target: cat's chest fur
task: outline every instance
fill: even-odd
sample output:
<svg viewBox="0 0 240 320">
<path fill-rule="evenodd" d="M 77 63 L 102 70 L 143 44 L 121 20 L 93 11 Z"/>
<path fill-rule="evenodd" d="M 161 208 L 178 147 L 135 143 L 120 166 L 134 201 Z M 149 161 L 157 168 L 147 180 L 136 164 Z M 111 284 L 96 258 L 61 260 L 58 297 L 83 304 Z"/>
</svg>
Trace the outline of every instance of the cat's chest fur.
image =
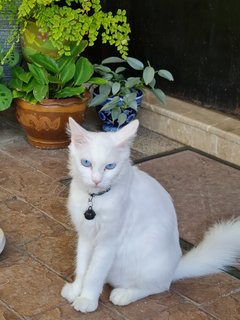
<svg viewBox="0 0 240 320">
<path fill-rule="evenodd" d="M 120 205 L 117 200 L 114 192 L 111 190 L 108 192 L 101 195 L 94 196 L 90 202 L 91 195 L 83 191 L 79 187 L 77 183 L 73 180 L 70 191 L 70 195 L 68 201 L 68 208 L 71 213 L 71 217 L 74 224 L 78 232 L 85 232 L 87 235 L 90 231 L 92 236 L 96 237 L 99 233 L 104 232 L 106 233 L 108 229 L 108 225 L 111 225 L 113 230 L 114 224 L 114 217 L 119 209 Z M 93 220 L 87 220 L 84 214 L 89 207 L 90 205 L 94 211 L 96 215 Z"/>
</svg>

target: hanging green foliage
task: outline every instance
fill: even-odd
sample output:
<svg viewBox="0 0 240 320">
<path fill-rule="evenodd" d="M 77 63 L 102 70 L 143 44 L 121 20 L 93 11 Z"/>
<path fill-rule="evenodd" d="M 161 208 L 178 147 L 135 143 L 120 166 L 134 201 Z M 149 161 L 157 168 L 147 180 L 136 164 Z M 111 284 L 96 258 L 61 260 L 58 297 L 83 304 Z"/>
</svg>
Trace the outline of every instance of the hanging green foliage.
<svg viewBox="0 0 240 320">
<path fill-rule="evenodd" d="M 70 43 L 74 42 L 78 45 L 81 41 L 86 40 L 89 46 L 92 46 L 100 35 L 102 43 L 107 43 L 115 47 L 123 58 L 127 57 L 130 29 L 125 10 L 118 9 L 116 13 L 108 12 L 103 11 L 100 0 L 67 0 L 63 1 L 57 0 L 0 0 L 0 11 L 8 15 L 10 11 L 13 18 L 17 16 L 17 20 L 20 26 L 20 33 L 25 31 L 28 21 L 35 21 L 43 37 L 46 35 L 51 42 L 53 47 L 57 49 L 59 55 L 70 55 Z M 16 41 L 16 34 L 9 40 Z"/>
</svg>

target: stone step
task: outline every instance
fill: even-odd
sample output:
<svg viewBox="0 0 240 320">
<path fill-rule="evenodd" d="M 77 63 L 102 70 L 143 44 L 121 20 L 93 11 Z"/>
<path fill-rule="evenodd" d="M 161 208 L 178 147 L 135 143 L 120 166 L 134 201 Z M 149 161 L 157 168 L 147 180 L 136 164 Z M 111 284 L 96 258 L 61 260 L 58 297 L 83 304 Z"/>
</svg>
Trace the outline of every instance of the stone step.
<svg viewBox="0 0 240 320">
<path fill-rule="evenodd" d="M 215 110 L 209 109 L 171 97 L 167 97 L 165 105 L 161 105 L 155 97 L 150 91 L 147 91 L 144 98 L 141 109 L 139 113 L 139 118 L 141 125 L 151 130 L 184 144 L 205 152 L 221 159 L 240 166 L 240 120 L 237 119 L 227 114 L 221 113 Z"/>
</svg>

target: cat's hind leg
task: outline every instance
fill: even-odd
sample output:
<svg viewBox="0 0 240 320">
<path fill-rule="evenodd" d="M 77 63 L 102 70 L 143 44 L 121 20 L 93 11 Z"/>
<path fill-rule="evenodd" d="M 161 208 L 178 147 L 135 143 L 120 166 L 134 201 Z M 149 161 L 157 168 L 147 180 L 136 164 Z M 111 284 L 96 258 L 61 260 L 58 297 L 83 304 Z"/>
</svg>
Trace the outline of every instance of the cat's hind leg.
<svg viewBox="0 0 240 320">
<path fill-rule="evenodd" d="M 138 288 L 117 288 L 113 289 L 110 295 L 110 300 L 113 304 L 121 306 L 127 305 L 133 302 L 148 296 L 151 295 L 159 293 L 165 291 L 169 289 L 169 285 L 165 287 L 156 289 L 157 290 L 153 290 Z"/>
</svg>

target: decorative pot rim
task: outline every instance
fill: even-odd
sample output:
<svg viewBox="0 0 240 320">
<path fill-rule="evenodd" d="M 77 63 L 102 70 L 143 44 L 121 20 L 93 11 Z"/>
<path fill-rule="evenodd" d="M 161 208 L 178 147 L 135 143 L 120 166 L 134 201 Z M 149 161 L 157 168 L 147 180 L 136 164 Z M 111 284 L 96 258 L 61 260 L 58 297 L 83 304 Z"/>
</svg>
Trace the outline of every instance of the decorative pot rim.
<svg viewBox="0 0 240 320">
<path fill-rule="evenodd" d="M 22 98 L 17 98 L 16 101 L 21 101 L 26 104 L 30 107 L 34 107 L 36 105 L 41 106 L 47 108 L 62 108 L 78 104 L 86 103 L 85 102 L 90 99 L 91 95 L 92 94 L 88 91 L 86 91 L 81 99 L 81 97 L 62 98 L 60 99 L 44 99 L 40 102 L 36 103 L 32 103 L 27 101 Z"/>
</svg>

